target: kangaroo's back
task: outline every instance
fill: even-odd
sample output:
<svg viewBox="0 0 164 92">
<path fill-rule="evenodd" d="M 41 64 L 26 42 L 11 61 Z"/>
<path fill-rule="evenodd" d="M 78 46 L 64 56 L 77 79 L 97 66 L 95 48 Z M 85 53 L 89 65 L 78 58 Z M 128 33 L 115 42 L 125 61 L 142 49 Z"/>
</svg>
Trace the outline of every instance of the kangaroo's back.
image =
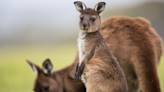
<svg viewBox="0 0 164 92">
<path fill-rule="evenodd" d="M 116 57 L 124 72 L 126 76 L 128 85 L 128 92 L 136 92 L 141 89 L 144 92 L 160 92 L 160 85 L 158 76 L 157 71 L 157 67 L 160 60 L 160 58 L 162 54 L 162 43 L 161 39 L 158 35 L 152 27 L 151 29 L 150 23 L 146 20 L 142 18 L 117 17 L 113 17 L 109 19 L 108 19 L 103 22 L 101 26 L 102 32 L 106 41 L 107 44 L 110 48 L 113 53 Z"/>
</svg>

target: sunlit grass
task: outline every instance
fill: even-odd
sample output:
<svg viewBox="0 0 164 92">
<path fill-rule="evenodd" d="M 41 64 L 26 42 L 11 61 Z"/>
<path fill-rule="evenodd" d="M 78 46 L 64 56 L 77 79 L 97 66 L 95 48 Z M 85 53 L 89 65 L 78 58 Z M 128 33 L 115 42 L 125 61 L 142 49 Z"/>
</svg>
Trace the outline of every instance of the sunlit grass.
<svg viewBox="0 0 164 92">
<path fill-rule="evenodd" d="M 162 92 L 164 92 L 164 53 L 161 59 L 160 64 L 158 69 L 158 73 L 159 75 L 160 81 Z"/>
<path fill-rule="evenodd" d="M 55 70 L 58 70 L 65 67 L 65 66 L 70 65 L 73 61 L 75 57 L 77 49 L 77 48 L 76 44 L 72 44 L 70 45 L 52 46 L 33 46 L 31 47 L 27 46 L 23 46 L 5 47 L 0 47 L 0 92 L 32 92 L 33 84 L 35 77 L 36 77 L 26 62 L 26 59 L 30 60 L 40 66 L 41 66 L 43 61 L 48 58 L 51 60 L 54 66 Z M 164 57 L 162 57 L 161 62 L 159 68 L 159 74 L 161 86 L 161 87 L 164 92 Z"/>
</svg>

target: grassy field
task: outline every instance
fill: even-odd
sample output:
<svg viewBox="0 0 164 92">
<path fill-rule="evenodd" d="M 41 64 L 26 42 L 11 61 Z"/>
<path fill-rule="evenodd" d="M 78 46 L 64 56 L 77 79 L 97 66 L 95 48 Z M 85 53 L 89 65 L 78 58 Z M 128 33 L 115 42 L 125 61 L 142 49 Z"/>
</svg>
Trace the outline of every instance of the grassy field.
<svg viewBox="0 0 164 92">
<path fill-rule="evenodd" d="M 0 47 L 0 92 L 32 92 L 33 85 L 35 77 L 36 77 L 26 62 L 26 59 L 28 59 L 40 66 L 45 59 L 50 58 L 54 66 L 55 70 L 58 70 L 72 63 L 74 59 L 76 52 L 77 49 L 76 44 L 71 45 L 53 46 L 34 46 L 30 47 L 22 46 L 16 47 L 18 46 L 12 47 Z M 162 91 L 164 92 L 164 57 L 163 55 L 159 68 L 159 74 Z"/>
</svg>

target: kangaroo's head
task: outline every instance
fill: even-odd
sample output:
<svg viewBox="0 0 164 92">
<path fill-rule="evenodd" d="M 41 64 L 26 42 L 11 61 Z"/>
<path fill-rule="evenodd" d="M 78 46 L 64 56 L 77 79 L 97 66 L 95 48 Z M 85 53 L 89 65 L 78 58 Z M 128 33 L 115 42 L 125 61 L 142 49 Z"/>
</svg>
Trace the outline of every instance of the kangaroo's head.
<svg viewBox="0 0 164 92">
<path fill-rule="evenodd" d="M 27 62 L 30 66 L 33 71 L 37 76 L 35 80 L 34 86 L 33 90 L 36 92 L 61 92 L 60 86 L 57 79 L 54 78 L 56 77 L 52 77 L 57 75 L 53 74 L 53 66 L 49 59 L 47 59 L 43 62 L 42 67 L 42 69 L 38 66 L 31 62 L 32 61 L 27 60 Z"/>
<path fill-rule="evenodd" d="M 90 8 L 87 8 L 85 4 L 81 2 L 77 1 L 78 2 L 74 2 L 75 5 L 78 12 L 80 12 L 80 20 L 79 24 L 80 30 L 88 33 L 94 32 L 98 30 L 99 30 L 101 22 L 101 19 L 100 14 L 104 11 L 105 7 L 105 2 L 99 2 L 99 3 L 95 5 L 94 9 Z"/>
</svg>

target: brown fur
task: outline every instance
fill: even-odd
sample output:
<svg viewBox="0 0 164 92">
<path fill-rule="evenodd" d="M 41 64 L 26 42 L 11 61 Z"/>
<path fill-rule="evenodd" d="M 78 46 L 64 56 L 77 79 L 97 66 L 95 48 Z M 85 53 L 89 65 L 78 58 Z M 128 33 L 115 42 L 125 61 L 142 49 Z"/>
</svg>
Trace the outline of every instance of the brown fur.
<svg viewBox="0 0 164 92">
<path fill-rule="evenodd" d="M 159 78 L 158 77 L 157 72 L 157 68 L 160 61 L 160 58 L 162 54 L 162 41 L 160 37 L 158 35 L 152 27 L 151 29 L 150 23 L 146 20 L 142 18 L 115 17 L 113 17 L 104 21 L 101 26 L 102 30 L 102 33 L 105 39 L 107 44 L 110 48 L 113 53 L 116 57 L 118 61 L 123 69 L 127 78 L 128 88 L 127 92 L 138 92 L 139 88 L 139 84 L 140 85 L 143 92 L 160 92 Z M 72 82 L 72 76 L 75 72 L 76 67 L 78 60 L 78 54 L 73 64 L 61 70 L 54 72 L 54 76 L 56 76 L 56 79 L 53 78 L 54 81 L 50 81 L 55 83 L 54 84 L 50 84 L 48 85 L 53 85 L 55 84 L 56 89 L 56 90 L 61 89 L 64 91 L 69 92 L 84 92 L 84 87 L 81 81 L 78 81 Z M 152 54 L 150 53 L 146 53 L 150 51 L 144 51 L 148 49 L 139 49 L 144 47 L 152 50 L 154 56 L 148 54 Z M 38 80 L 43 80 L 39 78 L 40 76 L 37 77 Z M 100 90 L 102 88 L 103 90 L 103 86 L 100 86 Z M 37 81 L 36 79 L 35 85 L 37 85 Z M 147 57 L 144 56 L 144 54 L 147 54 Z M 153 60 L 149 60 L 148 58 L 152 59 Z M 66 81 L 63 83 L 64 79 Z M 56 85 L 58 82 L 60 84 Z M 143 55 L 141 54 L 139 53 L 143 53 Z M 88 65 L 88 67 L 92 67 L 90 66 Z M 144 71 L 146 72 L 148 73 L 144 73 Z M 42 74 L 42 76 L 46 76 L 44 75 Z M 44 79 L 48 79 L 46 78 L 44 77 Z M 57 91 L 53 91 L 51 92 L 55 92 Z M 145 43 L 146 40 L 146 45 Z M 95 71 L 90 71 L 93 72 Z"/>
<path fill-rule="evenodd" d="M 102 35 L 100 31 L 101 31 L 100 27 L 101 23 L 101 19 L 99 15 L 95 15 L 95 14 L 100 11 L 94 11 L 96 10 L 92 9 L 85 8 L 84 12 L 82 10 L 80 17 L 81 16 L 83 16 L 83 19 L 79 22 L 79 26 L 81 30 L 79 36 L 78 40 L 79 56 L 79 62 L 77 66 L 75 75 L 74 79 L 76 79 L 82 76 L 82 79 L 86 87 L 87 91 L 88 92 L 126 92 L 127 88 L 126 79 L 124 74 L 123 71 L 115 58 L 109 48 L 106 44 L 105 40 Z M 94 14 L 96 17 L 95 21 L 90 20 Z M 85 24 L 86 24 L 87 29 L 82 26 Z M 83 13 L 86 11 L 92 11 L 93 12 Z M 101 2 L 100 7 L 98 6 L 100 9 L 102 4 Z M 94 29 L 92 29 L 92 26 L 94 26 Z"/>
<path fill-rule="evenodd" d="M 73 81 L 72 75 L 73 75 L 75 71 L 75 67 L 78 61 L 78 57 L 77 57 L 72 65 L 69 66 L 65 68 L 58 71 L 54 71 L 52 76 L 45 74 L 42 69 L 38 66 L 34 64 L 38 72 L 38 74 L 35 80 L 34 87 L 34 89 L 33 89 L 35 92 L 86 92 L 86 90 L 83 83 L 82 84 L 81 80 Z M 50 88 L 46 91 L 46 87 L 48 87 Z"/>
<path fill-rule="evenodd" d="M 98 16 L 98 13 L 96 12 L 94 12 L 94 10 L 90 8 L 86 8 L 88 9 L 82 10 L 84 11 L 80 13 L 83 14 L 89 14 Z"/>
<path fill-rule="evenodd" d="M 113 53 L 117 58 L 118 61 L 121 66 L 122 67 L 127 79 L 128 87 L 128 92 L 138 92 L 139 88 L 139 84 L 143 92 L 161 92 L 160 86 L 157 69 L 162 53 L 162 43 L 161 39 L 158 35 L 152 27 L 151 29 L 150 23 L 146 20 L 142 18 L 138 17 L 138 18 L 118 17 L 114 17 L 109 19 L 108 19 L 103 22 L 101 27 L 103 35 L 106 40 L 107 45 L 109 46 Z"/>
</svg>

